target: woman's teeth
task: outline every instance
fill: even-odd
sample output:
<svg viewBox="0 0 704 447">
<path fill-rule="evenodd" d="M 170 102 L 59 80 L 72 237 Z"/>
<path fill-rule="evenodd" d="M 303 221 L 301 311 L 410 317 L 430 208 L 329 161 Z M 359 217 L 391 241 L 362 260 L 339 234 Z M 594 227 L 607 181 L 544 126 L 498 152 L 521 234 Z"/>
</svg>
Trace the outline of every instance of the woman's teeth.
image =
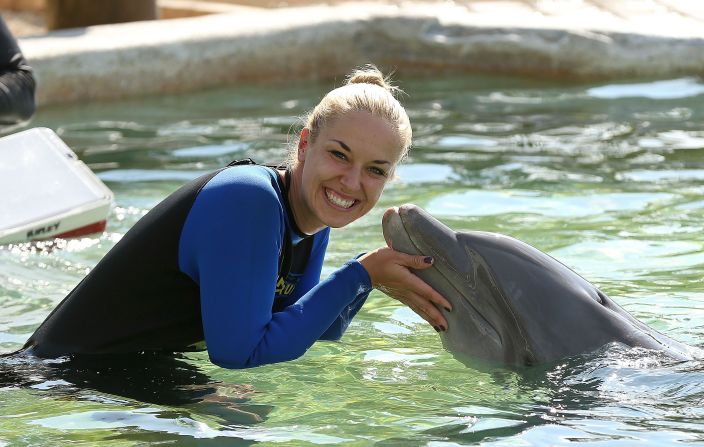
<svg viewBox="0 0 704 447">
<path fill-rule="evenodd" d="M 348 200 L 340 197 L 330 190 L 326 189 L 326 195 L 329 201 L 338 206 L 344 208 L 349 208 L 353 205 L 355 201 L 354 199 Z"/>
</svg>

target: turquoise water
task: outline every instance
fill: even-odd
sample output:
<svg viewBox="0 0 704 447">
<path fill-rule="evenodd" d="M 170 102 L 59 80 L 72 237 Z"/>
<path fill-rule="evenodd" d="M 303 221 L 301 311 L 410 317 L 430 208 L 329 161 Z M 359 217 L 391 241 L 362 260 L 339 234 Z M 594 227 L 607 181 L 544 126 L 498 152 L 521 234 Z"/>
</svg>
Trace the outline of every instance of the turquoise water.
<svg viewBox="0 0 704 447">
<path fill-rule="evenodd" d="M 298 361 L 241 371 L 218 369 L 201 353 L 175 360 L 155 359 L 146 367 L 129 364 L 68 368 L 19 362 L 0 364 L 0 445 L 9 445 L 312 445 L 588 445 L 592 446 L 690 445 L 704 442 L 704 368 L 701 362 L 674 363 L 649 352 L 612 347 L 591 355 L 527 369 L 467 368 L 443 350 L 436 332 L 399 303 L 375 292 L 340 343 L 320 342 Z M 417 203 L 457 230 L 479 229 L 511 234 L 556 257 L 593 282 L 641 320 L 679 340 L 694 345 L 704 344 L 704 239 L 704 82 L 694 79 L 609 84 L 559 85 L 509 78 L 452 78 L 404 82 L 406 102 L 414 125 L 415 146 L 411 157 L 385 192 L 377 209 L 347 228 L 333 231 L 324 276 L 359 252 L 383 245 L 379 218 L 386 207 L 407 202 Z M 18 348 L 57 303 L 144 213 L 184 182 L 235 158 L 252 157 L 265 163 L 282 159 L 297 116 L 313 106 L 329 84 L 239 88 L 197 94 L 41 110 L 32 124 L 54 128 L 116 194 L 106 234 L 58 243 L 53 249 L 22 245 L 0 248 L 0 347 L 4 353 Z"/>
</svg>

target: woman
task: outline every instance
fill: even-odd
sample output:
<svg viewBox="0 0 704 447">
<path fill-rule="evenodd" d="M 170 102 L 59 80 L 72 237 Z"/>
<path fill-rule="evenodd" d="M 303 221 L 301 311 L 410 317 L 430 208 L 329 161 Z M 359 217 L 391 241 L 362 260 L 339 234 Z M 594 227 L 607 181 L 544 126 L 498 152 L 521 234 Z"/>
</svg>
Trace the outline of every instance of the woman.
<svg viewBox="0 0 704 447">
<path fill-rule="evenodd" d="M 289 167 L 285 171 L 257 165 L 233 166 L 208 174 L 180 188 L 142 218 L 45 320 L 24 347 L 39 357 L 54 357 L 69 354 L 102 354 L 147 351 L 181 351 L 207 348 L 212 363 L 228 368 L 242 368 L 299 358 L 317 339 L 338 339 L 375 286 L 407 304 L 440 331 L 448 324 L 434 304 L 450 309 L 450 304 L 408 270 L 430 267 L 432 259 L 398 253 L 387 247 L 374 250 L 346 263 L 321 283 L 320 276 L 330 228 L 342 227 L 365 215 L 377 202 L 397 164 L 407 153 L 411 140 L 411 128 L 406 112 L 391 93 L 393 89 L 374 66 L 352 73 L 347 85 L 329 92 L 307 118 Z"/>
</svg>

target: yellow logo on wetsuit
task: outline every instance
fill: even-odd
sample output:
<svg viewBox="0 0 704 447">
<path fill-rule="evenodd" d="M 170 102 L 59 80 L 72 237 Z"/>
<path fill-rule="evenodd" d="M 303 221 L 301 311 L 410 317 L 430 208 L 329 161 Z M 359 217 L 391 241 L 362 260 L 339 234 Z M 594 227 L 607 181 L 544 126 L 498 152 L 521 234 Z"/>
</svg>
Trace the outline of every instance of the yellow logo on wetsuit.
<svg viewBox="0 0 704 447">
<path fill-rule="evenodd" d="M 297 281 L 293 282 L 289 282 L 285 281 L 283 277 L 279 277 L 276 285 L 275 294 L 278 296 L 287 296 L 291 294 L 295 289 Z"/>
</svg>

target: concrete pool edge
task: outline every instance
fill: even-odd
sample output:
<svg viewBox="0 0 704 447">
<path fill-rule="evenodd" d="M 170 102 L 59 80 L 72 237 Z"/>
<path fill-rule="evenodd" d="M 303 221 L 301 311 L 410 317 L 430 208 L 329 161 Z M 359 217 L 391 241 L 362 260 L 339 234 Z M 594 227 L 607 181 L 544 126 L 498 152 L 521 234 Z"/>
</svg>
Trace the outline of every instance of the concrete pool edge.
<svg viewBox="0 0 704 447">
<path fill-rule="evenodd" d="M 500 14 L 500 9 L 472 10 L 449 3 L 343 3 L 338 5 L 320 5 L 275 9 L 251 8 L 238 13 L 218 14 L 189 18 L 99 26 L 62 31 L 19 39 L 21 48 L 35 71 L 38 81 L 37 99 L 40 105 L 125 98 L 146 95 L 186 92 L 244 82 L 331 79 L 362 63 L 373 62 L 386 69 L 395 69 L 404 76 L 433 73 L 496 73 L 576 80 L 632 78 L 660 78 L 701 75 L 704 69 L 704 25 L 696 18 L 659 18 L 660 27 L 650 27 L 652 17 L 645 15 L 638 20 L 596 15 L 592 17 L 572 11 L 569 16 L 552 15 Z"/>
</svg>

